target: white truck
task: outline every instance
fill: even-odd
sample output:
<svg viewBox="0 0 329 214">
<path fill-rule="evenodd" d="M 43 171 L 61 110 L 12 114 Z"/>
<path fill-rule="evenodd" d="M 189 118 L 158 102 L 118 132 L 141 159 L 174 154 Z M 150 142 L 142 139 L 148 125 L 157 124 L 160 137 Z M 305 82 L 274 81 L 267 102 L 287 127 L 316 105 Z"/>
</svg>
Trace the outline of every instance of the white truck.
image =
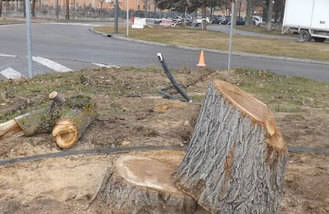
<svg viewBox="0 0 329 214">
<path fill-rule="evenodd" d="M 299 33 L 299 41 L 309 41 L 313 39 L 318 42 L 323 42 L 327 39 L 329 39 L 329 0 L 286 0 L 282 30 L 283 34 L 289 31 Z"/>
</svg>

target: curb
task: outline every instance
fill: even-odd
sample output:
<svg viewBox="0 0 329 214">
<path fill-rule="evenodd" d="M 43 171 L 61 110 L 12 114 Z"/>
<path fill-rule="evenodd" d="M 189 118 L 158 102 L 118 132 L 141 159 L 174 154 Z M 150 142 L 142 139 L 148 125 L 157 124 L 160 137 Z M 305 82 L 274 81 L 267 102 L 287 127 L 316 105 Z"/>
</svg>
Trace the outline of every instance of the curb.
<svg viewBox="0 0 329 214">
<path fill-rule="evenodd" d="M 213 49 L 194 47 L 185 46 L 181 45 L 174 45 L 161 43 L 157 42 L 147 41 L 136 39 L 128 38 L 118 35 L 108 34 L 98 31 L 94 29 L 89 29 L 90 32 L 101 35 L 105 37 L 110 37 L 115 39 L 128 41 L 140 43 L 142 44 L 155 45 L 163 47 L 172 47 L 186 50 L 199 51 L 203 50 L 212 53 L 224 54 L 228 54 L 228 51 L 224 51 Z M 290 57 L 286 57 L 274 56 L 266 55 L 254 54 L 242 52 L 232 52 L 232 55 L 236 56 L 251 57 L 267 59 L 272 60 L 277 60 L 291 62 L 308 63 L 312 64 L 329 65 L 329 61 L 322 61 L 306 59 L 302 59 Z"/>
</svg>

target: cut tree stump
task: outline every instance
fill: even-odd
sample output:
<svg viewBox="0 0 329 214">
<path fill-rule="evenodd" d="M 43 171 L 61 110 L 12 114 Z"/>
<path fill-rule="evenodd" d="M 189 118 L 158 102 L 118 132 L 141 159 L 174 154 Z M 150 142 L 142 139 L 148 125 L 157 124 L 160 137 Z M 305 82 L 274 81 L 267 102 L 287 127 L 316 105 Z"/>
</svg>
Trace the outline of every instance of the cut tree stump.
<svg viewBox="0 0 329 214">
<path fill-rule="evenodd" d="M 278 212 L 281 197 L 283 190 L 284 177 L 287 154 L 287 149 L 281 134 L 277 128 L 273 115 L 266 105 L 229 83 L 215 80 L 210 84 L 203 104 L 186 154 L 175 174 L 176 183 L 177 187 L 197 200 L 198 204 L 211 213 L 245 214 L 249 213 L 268 214 L 273 214 Z"/>
<path fill-rule="evenodd" d="M 114 214 L 125 214 L 130 213 L 135 214 L 166 214 L 171 213 L 176 214 L 193 214 L 197 207 L 195 200 L 181 192 L 175 187 L 172 174 L 179 164 L 172 164 L 151 158 L 136 156 L 123 156 L 116 160 L 112 167 L 108 169 L 107 174 L 100 189 L 99 194 L 97 197 L 100 201 L 105 203 L 109 213 Z"/>
</svg>

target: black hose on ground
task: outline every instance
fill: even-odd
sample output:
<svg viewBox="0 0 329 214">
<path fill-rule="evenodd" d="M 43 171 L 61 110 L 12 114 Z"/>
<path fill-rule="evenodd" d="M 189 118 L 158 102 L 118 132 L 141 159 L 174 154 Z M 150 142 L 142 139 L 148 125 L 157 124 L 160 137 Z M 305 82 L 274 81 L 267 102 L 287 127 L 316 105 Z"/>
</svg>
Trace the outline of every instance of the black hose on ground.
<svg viewBox="0 0 329 214">
<path fill-rule="evenodd" d="M 67 150 L 60 152 L 41 154 L 23 157 L 13 158 L 4 160 L 0 160 L 0 166 L 5 166 L 18 163 L 32 161 L 38 161 L 46 159 L 55 158 L 74 156 L 81 155 L 90 155 L 109 154 L 113 155 L 118 154 L 131 152 L 136 151 L 143 152 L 161 150 L 185 150 L 187 146 L 181 147 L 183 146 L 135 146 L 131 147 L 121 147 L 113 148 L 111 147 L 94 149 L 84 150 Z M 329 152 L 329 148 L 322 148 L 300 147 L 296 147 L 288 146 L 288 152 L 293 153 L 307 153 L 328 154 Z"/>
<path fill-rule="evenodd" d="M 179 85 L 172 74 L 169 70 L 161 53 L 158 53 L 157 56 L 161 64 L 164 71 L 168 78 L 171 82 L 173 86 L 168 87 L 163 89 L 160 89 L 158 90 L 160 94 L 169 99 L 178 99 L 184 102 L 192 102 L 192 100 L 191 99 Z M 168 90 L 172 88 L 175 88 L 178 93 L 182 95 L 183 99 L 173 96 L 166 92 Z"/>
<path fill-rule="evenodd" d="M 106 148 L 91 149 L 87 150 L 67 150 L 59 152 L 42 154 L 35 155 L 23 157 L 13 158 L 4 160 L 0 160 L 0 166 L 4 166 L 12 164 L 20 163 L 21 162 L 36 161 L 53 158 L 57 158 L 64 157 L 80 155 L 88 155 L 109 154 L 117 154 L 126 153 L 134 151 L 138 151 L 142 152 L 158 150 L 184 150 L 185 148 L 186 147 L 178 146 L 134 146 L 132 147 L 120 147 L 114 148 L 110 147 Z"/>
</svg>

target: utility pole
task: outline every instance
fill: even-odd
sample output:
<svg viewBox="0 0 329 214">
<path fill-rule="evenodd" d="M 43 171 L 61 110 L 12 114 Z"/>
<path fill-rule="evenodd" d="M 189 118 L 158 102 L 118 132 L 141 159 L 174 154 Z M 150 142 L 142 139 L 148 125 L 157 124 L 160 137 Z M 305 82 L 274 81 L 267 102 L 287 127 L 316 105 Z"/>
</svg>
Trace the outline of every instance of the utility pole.
<svg viewBox="0 0 329 214">
<path fill-rule="evenodd" d="M 235 2 L 236 1 L 232 0 L 231 13 L 231 19 L 230 34 L 229 43 L 228 60 L 228 71 L 232 70 L 231 69 L 231 64 L 232 52 L 232 48 L 233 32 L 233 23 L 235 22 L 234 18 Z"/>
<path fill-rule="evenodd" d="M 115 34 L 118 34 L 118 0 L 115 0 L 115 12 L 114 10 L 115 14 L 114 13 L 115 17 L 115 26 L 113 27 L 115 27 L 114 31 L 115 29 Z"/>
<path fill-rule="evenodd" d="M 129 35 L 129 0 L 127 0 L 126 7 L 126 37 L 130 36 Z"/>
<path fill-rule="evenodd" d="M 26 23 L 26 28 L 27 46 L 27 58 L 28 70 L 28 74 L 29 78 L 31 78 L 33 77 L 32 62 L 32 50 L 31 33 L 31 19 L 30 4 L 30 0 L 25 0 L 25 5 Z"/>
</svg>

